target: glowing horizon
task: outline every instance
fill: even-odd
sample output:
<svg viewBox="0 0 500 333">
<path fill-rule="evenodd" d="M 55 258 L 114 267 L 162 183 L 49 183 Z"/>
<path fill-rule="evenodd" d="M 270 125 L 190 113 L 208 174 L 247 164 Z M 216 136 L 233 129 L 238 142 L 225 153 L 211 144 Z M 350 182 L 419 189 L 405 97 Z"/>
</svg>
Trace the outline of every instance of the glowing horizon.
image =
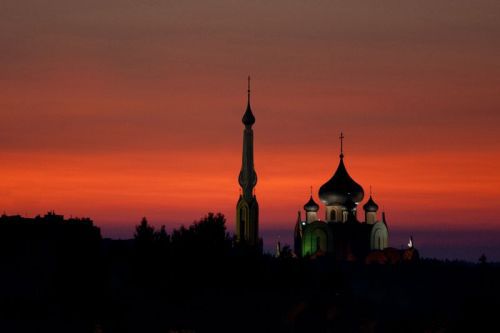
<svg viewBox="0 0 500 333">
<path fill-rule="evenodd" d="M 370 2 L 331 2 L 308 4 L 296 0 L 272 3 L 249 3 L 241 1 L 162 3 L 155 1 L 53 1 L 49 3 L 7 1 L 0 12 L 0 73 L 0 175 L 0 212 L 33 216 L 51 210 L 67 215 L 91 217 L 107 236 L 132 235 L 134 226 L 144 215 L 155 225 L 166 224 L 169 229 L 197 220 L 209 211 L 220 211 L 228 217 L 228 227 L 232 230 L 238 191 L 237 177 L 241 164 L 242 117 L 246 104 L 246 75 L 252 75 L 252 106 L 255 117 L 255 166 L 259 180 L 256 189 L 259 198 L 262 230 L 292 230 L 297 212 L 308 199 L 310 185 L 318 204 L 317 189 L 335 172 L 338 162 L 340 130 L 345 133 L 345 162 L 350 175 L 367 190 L 372 184 L 376 203 L 387 212 L 389 225 L 412 229 L 491 230 L 500 236 L 500 133 L 500 111 L 499 22 L 500 3 L 488 0 L 405 3 L 390 1 L 383 6 Z"/>
</svg>

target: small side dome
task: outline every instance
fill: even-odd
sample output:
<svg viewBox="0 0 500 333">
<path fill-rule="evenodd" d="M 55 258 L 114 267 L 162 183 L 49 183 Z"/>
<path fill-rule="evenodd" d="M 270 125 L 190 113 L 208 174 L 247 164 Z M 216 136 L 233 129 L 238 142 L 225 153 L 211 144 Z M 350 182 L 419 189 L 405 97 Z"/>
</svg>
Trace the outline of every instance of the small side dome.
<svg viewBox="0 0 500 333">
<path fill-rule="evenodd" d="M 377 212 L 379 208 L 379 207 L 373 200 L 371 195 L 370 194 L 369 200 L 363 205 L 363 209 L 367 212 Z"/>
<path fill-rule="evenodd" d="M 304 210 L 307 212 L 317 212 L 319 209 L 319 205 L 314 201 L 312 196 L 311 196 L 309 201 L 304 205 Z"/>
</svg>

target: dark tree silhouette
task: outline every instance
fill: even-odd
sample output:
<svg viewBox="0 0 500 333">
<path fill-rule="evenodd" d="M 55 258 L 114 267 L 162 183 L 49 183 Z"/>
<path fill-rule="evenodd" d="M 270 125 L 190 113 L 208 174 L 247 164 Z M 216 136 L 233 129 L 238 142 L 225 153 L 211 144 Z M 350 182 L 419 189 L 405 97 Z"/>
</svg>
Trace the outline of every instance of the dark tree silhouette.
<svg viewBox="0 0 500 333">
<path fill-rule="evenodd" d="M 164 244 L 164 243 L 168 243 L 170 242 L 170 238 L 166 231 L 165 225 L 162 225 L 159 231 L 154 232 L 154 239 L 156 242 Z"/>
<path fill-rule="evenodd" d="M 140 224 L 139 225 L 135 227 L 135 231 L 134 238 L 136 241 L 143 242 L 153 242 L 154 238 L 155 230 L 156 229 L 148 224 L 148 220 L 144 217 L 143 217 Z"/>
<path fill-rule="evenodd" d="M 144 244 L 151 244 L 154 242 L 155 238 L 155 231 L 154 227 L 149 225 L 147 220 L 146 217 L 143 217 L 140 224 L 136 226 L 136 230 L 134 236 L 136 243 L 141 245 Z"/>
<path fill-rule="evenodd" d="M 165 225 L 162 225 L 160 229 L 154 233 L 154 239 L 156 255 L 159 256 L 160 261 L 161 260 L 168 259 L 170 252 L 170 237 L 166 231 Z"/>
<path fill-rule="evenodd" d="M 156 229 L 144 218 L 135 228 L 135 240 L 101 239 L 99 230 L 89 220 L 65 219 L 51 212 L 44 217 L 29 219 L 18 216 L 0 217 L 0 332 L 126 332 L 279 332 L 421 332 L 450 331 L 488 332 L 495 326 L 500 306 L 500 266 L 483 255 L 480 260 L 485 265 L 423 259 L 416 264 L 365 265 L 361 262 L 339 262 L 333 257 L 287 258 L 292 253 L 288 245 L 282 246 L 280 259 L 264 253 L 240 251 L 239 244 L 232 240 L 226 232 L 225 217 L 221 214 L 209 213 L 189 227 L 180 227 L 170 238 L 164 226 Z"/>
<path fill-rule="evenodd" d="M 231 239 L 229 235 L 226 231 L 226 219 L 224 215 L 220 213 L 209 213 L 200 220 L 195 222 L 188 228 L 182 226 L 178 230 L 174 230 L 172 237 L 172 246 L 176 255 L 185 256 L 187 255 L 192 256 L 196 255 L 205 257 L 210 256 L 222 255 L 231 249 Z"/>
</svg>

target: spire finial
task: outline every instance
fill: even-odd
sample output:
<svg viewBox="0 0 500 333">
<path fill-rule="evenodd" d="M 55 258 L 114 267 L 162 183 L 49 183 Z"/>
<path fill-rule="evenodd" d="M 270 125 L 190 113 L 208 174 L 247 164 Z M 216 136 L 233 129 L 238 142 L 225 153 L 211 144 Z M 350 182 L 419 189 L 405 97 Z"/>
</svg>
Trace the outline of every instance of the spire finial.
<svg viewBox="0 0 500 333">
<path fill-rule="evenodd" d="M 310 194 L 312 198 L 313 186 L 310 186 Z"/>
<path fill-rule="evenodd" d="M 343 158 L 344 157 L 343 150 L 343 138 L 344 140 L 343 132 L 341 132 L 340 137 L 339 137 L 341 145 L 341 149 L 340 158 Z"/>
<path fill-rule="evenodd" d="M 248 76 L 248 91 L 247 89 L 248 97 L 246 109 L 246 110 L 242 118 L 242 121 L 246 128 L 251 128 L 252 126 L 255 122 L 255 118 L 252 112 L 250 102 L 250 91 L 251 93 L 250 86 L 250 76 Z"/>
<path fill-rule="evenodd" d="M 372 195 L 372 185 L 370 185 L 370 198 Z"/>
<path fill-rule="evenodd" d="M 248 79 L 248 91 L 247 89 L 248 97 L 248 104 L 250 104 L 250 91 L 251 93 L 250 87 L 250 83 L 251 79 L 249 74 Z"/>
</svg>

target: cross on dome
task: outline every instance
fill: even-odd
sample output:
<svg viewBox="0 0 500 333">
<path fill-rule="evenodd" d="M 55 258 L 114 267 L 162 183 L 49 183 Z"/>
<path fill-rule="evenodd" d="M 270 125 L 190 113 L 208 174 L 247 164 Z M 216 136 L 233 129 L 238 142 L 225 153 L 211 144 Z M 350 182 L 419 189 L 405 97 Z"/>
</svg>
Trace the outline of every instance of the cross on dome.
<svg viewBox="0 0 500 333">
<path fill-rule="evenodd" d="M 250 102 L 250 95 L 251 91 L 250 86 L 250 81 L 251 79 L 249 75 L 248 77 L 248 91 L 247 89 L 248 97 L 248 105 Z"/>
<path fill-rule="evenodd" d="M 341 145 L 341 149 L 340 158 L 343 158 L 344 157 L 343 150 L 343 138 L 344 140 L 343 132 L 341 132 L 339 137 Z"/>
</svg>

